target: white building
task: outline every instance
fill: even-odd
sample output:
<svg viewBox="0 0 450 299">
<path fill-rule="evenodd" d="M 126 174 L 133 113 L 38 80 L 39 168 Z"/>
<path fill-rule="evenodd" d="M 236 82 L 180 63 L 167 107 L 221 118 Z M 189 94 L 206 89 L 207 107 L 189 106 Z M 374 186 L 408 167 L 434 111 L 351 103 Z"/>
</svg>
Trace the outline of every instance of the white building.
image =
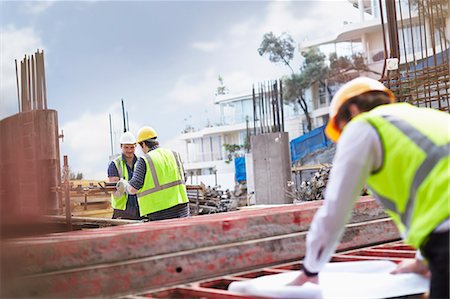
<svg viewBox="0 0 450 299">
<path fill-rule="evenodd" d="M 186 171 L 188 172 L 188 183 L 197 184 L 203 183 L 210 186 L 221 185 L 222 189 L 234 189 L 234 163 L 227 163 L 228 159 L 224 144 L 244 145 L 253 126 L 253 104 L 250 86 L 249 92 L 241 95 L 224 95 L 216 97 L 215 102 L 220 108 L 220 122 L 218 126 L 206 127 L 194 132 L 188 132 L 181 135 L 178 148 L 182 155 Z M 371 72 L 361 73 L 354 73 L 355 77 L 362 75 L 381 79 L 385 60 L 385 40 L 387 49 L 389 40 L 383 37 L 383 29 L 381 24 L 379 0 L 349 0 L 360 13 L 360 22 L 345 25 L 332 36 L 308 42 L 302 42 L 298 49 L 303 50 L 310 47 L 319 47 L 325 53 L 335 52 L 339 56 L 354 53 L 362 53 Z M 398 22 L 399 30 L 399 46 L 401 54 L 399 65 L 412 60 L 424 59 L 426 51 L 429 57 L 433 52 L 423 48 L 424 43 L 420 38 L 428 40 L 425 45 L 439 45 L 434 49 L 440 52 L 446 49 L 435 41 L 441 41 L 443 33 L 430 32 L 434 29 L 420 22 L 417 11 L 409 10 L 406 1 L 395 1 L 402 4 L 396 8 L 398 18 L 402 17 L 408 21 Z M 329 107 L 331 96 L 328 92 L 329 88 L 333 94 L 340 86 L 323 86 L 317 84 L 305 93 L 305 97 L 309 105 L 313 128 L 322 127 L 328 120 Z M 303 134 L 306 126 L 305 118 L 298 107 L 284 106 L 285 128 L 291 140 Z M 450 37 L 450 15 L 446 17 L 446 35 Z M 243 155 L 246 150 L 240 150 L 235 154 Z M 383 7 L 385 21 L 386 8 Z"/>
<path fill-rule="evenodd" d="M 253 131 L 253 98 L 249 87 L 249 94 L 233 95 L 220 95 L 215 98 L 215 104 L 219 107 L 220 113 L 220 119 L 218 125 L 203 128 L 197 131 L 192 131 L 181 134 L 179 138 L 177 148 L 180 152 L 184 163 L 185 170 L 188 175 L 188 184 L 198 184 L 202 183 L 208 186 L 220 185 L 222 189 L 234 189 L 235 185 L 235 176 L 234 163 L 226 150 L 224 145 L 238 145 L 242 148 L 231 154 L 231 157 L 244 155 L 246 151 L 244 147 L 247 143 L 248 137 Z M 301 122 L 298 116 L 299 112 L 291 105 L 284 105 L 285 130 L 290 133 L 291 138 L 301 136 Z"/>
<path fill-rule="evenodd" d="M 414 73 L 414 67 L 428 65 L 425 61 L 431 61 L 430 65 L 449 63 L 450 42 L 447 40 L 450 35 L 450 4 L 440 4 L 436 1 L 420 1 L 416 4 L 410 0 L 392 0 L 391 4 L 395 1 L 398 33 L 398 63 L 401 75 L 404 80 L 404 90 L 397 90 L 402 99 L 415 102 L 414 98 L 426 98 L 424 106 L 435 107 L 439 94 L 433 96 L 433 88 L 442 88 L 443 84 L 432 87 L 436 82 L 425 82 L 423 77 Z M 391 48 L 388 32 L 386 1 L 380 9 L 379 0 L 349 0 L 355 8 L 359 10 L 360 18 L 359 22 L 344 25 L 341 30 L 328 37 L 300 43 L 299 47 L 300 51 L 313 47 L 318 47 L 322 52 L 327 53 L 335 52 L 338 56 L 359 53 L 364 56 L 365 62 L 371 71 L 355 73 L 355 76 L 367 76 L 376 79 L 385 78 L 390 65 L 389 60 L 385 61 L 385 48 L 388 56 Z M 328 119 L 328 109 L 330 98 L 327 87 L 317 85 L 311 87 L 312 111 L 313 124 L 317 127 L 325 123 Z M 448 93 L 450 86 L 447 81 L 443 94 Z M 445 23 L 443 30 L 437 29 L 439 24 Z M 416 89 L 403 94 L 407 88 Z M 417 5 L 425 5 L 425 12 L 421 8 Z M 420 82 L 423 86 L 418 86 L 414 79 Z M 448 75 L 440 80 L 448 81 Z M 381 16 L 383 16 L 384 26 L 382 26 Z M 335 91 L 339 86 L 333 86 Z M 440 62 L 433 59 L 437 57 Z M 430 9 L 430 5 L 435 7 Z M 396 89 L 402 89 L 395 86 Z"/>
</svg>

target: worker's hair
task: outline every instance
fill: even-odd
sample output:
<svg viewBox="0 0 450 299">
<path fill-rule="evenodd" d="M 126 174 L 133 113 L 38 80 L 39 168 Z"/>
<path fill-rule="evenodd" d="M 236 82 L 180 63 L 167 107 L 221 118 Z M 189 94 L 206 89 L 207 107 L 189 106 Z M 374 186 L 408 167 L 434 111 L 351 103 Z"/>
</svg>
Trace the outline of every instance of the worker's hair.
<svg viewBox="0 0 450 299">
<path fill-rule="evenodd" d="M 155 146 L 159 145 L 159 142 L 155 139 L 157 138 L 151 138 L 153 139 L 148 139 L 143 141 L 143 143 L 144 143 L 150 148 L 154 147 Z"/>
<path fill-rule="evenodd" d="M 382 91 L 370 91 L 354 97 L 350 99 L 340 107 L 336 116 L 335 122 L 337 123 L 341 121 L 349 122 L 351 119 L 351 113 L 349 108 L 351 104 L 356 105 L 361 112 L 365 112 L 369 111 L 378 106 L 391 103 L 391 101 L 388 94 Z"/>
</svg>

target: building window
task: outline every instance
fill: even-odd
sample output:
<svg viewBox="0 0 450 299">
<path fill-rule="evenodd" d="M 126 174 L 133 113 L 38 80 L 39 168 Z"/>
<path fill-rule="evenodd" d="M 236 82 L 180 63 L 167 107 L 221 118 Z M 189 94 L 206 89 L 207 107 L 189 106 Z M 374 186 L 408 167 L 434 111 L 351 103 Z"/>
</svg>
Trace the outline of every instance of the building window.
<svg viewBox="0 0 450 299">
<path fill-rule="evenodd" d="M 321 83 L 319 83 L 319 106 L 321 107 L 327 104 L 327 99 L 328 95 L 326 85 Z"/>
<path fill-rule="evenodd" d="M 400 54 L 404 56 L 405 52 L 407 56 L 414 53 L 420 53 L 423 45 L 423 41 L 425 40 L 425 27 L 422 25 L 417 25 L 413 26 L 406 26 L 400 29 L 399 30 L 399 34 Z"/>
</svg>

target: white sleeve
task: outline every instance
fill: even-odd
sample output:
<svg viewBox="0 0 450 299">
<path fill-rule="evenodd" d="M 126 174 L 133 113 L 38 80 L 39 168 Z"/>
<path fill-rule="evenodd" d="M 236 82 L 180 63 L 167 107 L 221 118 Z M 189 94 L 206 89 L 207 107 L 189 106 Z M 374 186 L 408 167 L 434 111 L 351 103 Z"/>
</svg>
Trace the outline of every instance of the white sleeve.
<svg viewBox="0 0 450 299">
<path fill-rule="evenodd" d="M 347 125 L 338 142 L 337 148 L 325 193 L 325 199 L 323 205 L 314 216 L 306 241 L 306 254 L 304 260 L 304 266 L 310 273 L 318 273 L 329 260 L 334 252 L 344 231 L 345 225 L 349 220 L 354 203 L 359 197 L 362 188 L 366 179 L 372 171 L 378 168 L 381 164 L 382 151 L 380 140 L 376 131 L 371 125 L 363 122 L 355 122 Z"/>
</svg>

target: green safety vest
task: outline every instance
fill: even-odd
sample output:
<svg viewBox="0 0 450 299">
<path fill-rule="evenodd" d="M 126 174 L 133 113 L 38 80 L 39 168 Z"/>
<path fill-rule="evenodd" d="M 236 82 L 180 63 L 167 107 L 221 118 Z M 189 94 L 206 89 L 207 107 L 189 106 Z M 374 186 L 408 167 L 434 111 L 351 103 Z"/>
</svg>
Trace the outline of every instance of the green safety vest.
<svg viewBox="0 0 450 299">
<path fill-rule="evenodd" d="M 119 177 L 124 179 L 129 182 L 129 177 L 128 170 L 126 165 L 126 161 L 122 158 L 122 154 L 120 156 L 113 160 L 114 163 L 118 171 Z M 111 203 L 113 208 L 119 210 L 126 210 L 126 207 L 128 195 L 125 192 L 122 196 L 118 197 L 114 197 L 114 193 L 111 193 Z"/>
<path fill-rule="evenodd" d="M 143 185 L 137 194 L 141 217 L 142 216 L 167 209 L 176 205 L 188 202 L 185 183 L 184 174 L 180 158 L 178 154 L 169 150 L 161 148 L 157 148 L 142 156 L 146 165 L 146 172 Z"/>
<path fill-rule="evenodd" d="M 369 112 L 358 115 L 352 121 L 362 121 L 370 124 L 375 128 L 380 138 L 383 152 L 382 166 L 370 175 L 367 181 L 367 185 L 372 193 L 384 206 L 408 244 L 418 248 L 422 245 L 429 234 L 442 222 L 449 217 L 450 205 L 450 116 L 446 113 L 433 109 L 418 108 L 405 103 L 396 103 L 377 107 Z"/>
</svg>

